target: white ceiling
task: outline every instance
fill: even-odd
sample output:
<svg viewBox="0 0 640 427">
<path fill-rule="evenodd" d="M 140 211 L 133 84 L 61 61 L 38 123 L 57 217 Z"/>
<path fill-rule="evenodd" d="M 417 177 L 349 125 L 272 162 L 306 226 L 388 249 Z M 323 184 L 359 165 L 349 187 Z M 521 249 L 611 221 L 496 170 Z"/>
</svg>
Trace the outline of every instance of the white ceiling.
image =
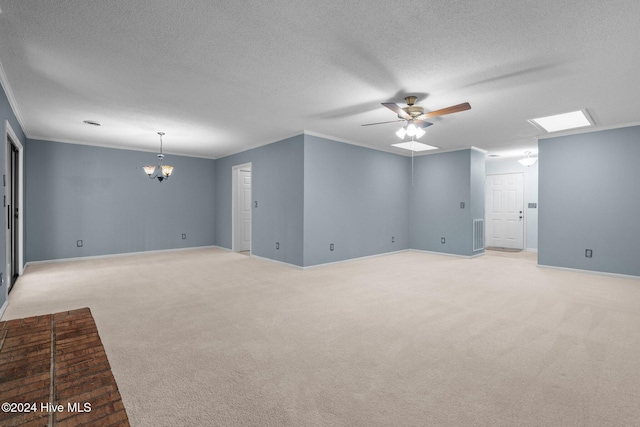
<svg viewBox="0 0 640 427">
<path fill-rule="evenodd" d="M 379 104 L 388 101 L 402 103 L 405 95 L 418 95 L 418 103 L 429 111 L 468 101 L 473 109 L 434 119 L 421 141 L 448 151 L 474 146 L 503 156 L 537 150 L 537 138 L 543 134 L 526 119 L 586 108 L 599 128 L 640 123 L 640 2 L 635 0 L 608 2 L 588 0 L 490 0 L 408 1 L 354 0 L 186 1 L 132 0 L 86 1 L 0 0 L 0 76 L 27 135 L 31 138 L 156 151 L 160 142 L 155 132 L 164 131 L 164 152 L 216 158 L 299 134 L 301 130 L 389 152 L 405 153 L 389 145 L 397 142 L 397 124 L 362 127 L 365 123 L 393 120 L 396 115 Z M 83 125 L 83 119 L 101 122 L 102 127 Z"/>
</svg>

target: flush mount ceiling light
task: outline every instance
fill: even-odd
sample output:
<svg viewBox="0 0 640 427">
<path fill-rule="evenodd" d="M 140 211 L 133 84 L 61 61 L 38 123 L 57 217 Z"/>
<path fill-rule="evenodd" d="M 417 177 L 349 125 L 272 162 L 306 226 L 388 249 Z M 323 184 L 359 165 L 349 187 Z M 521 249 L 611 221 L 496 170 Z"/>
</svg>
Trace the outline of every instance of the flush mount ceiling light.
<svg viewBox="0 0 640 427">
<path fill-rule="evenodd" d="M 547 132 L 554 132 L 571 129 L 589 126 L 593 126 L 593 122 L 584 109 L 572 112 L 528 120 L 533 125 Z"/>
<path fill-rule="evenodd" d="M 164 165 L 163 161 L 164 157 L 162 150 L 162 136 L 166 133 L 162 132 L 157 132 L 160 137 L 160 153 L 157 155 L 159 160 L 157 166 L 144 166 L 143 168 L 145 173 L 152 179 L 156 178 L 161 182 L 169 178 L 173 170 L 173 166 L 168 165 Z"/>
<path fill-rule="evenodd" d="M 526 157 L 522 159 L 518 160 L 518 162 L 522 164 L 524 166 L 529 167 L 536 163 L 537 159 L 538 158 L 531 158 L 530 156 L 531 152 L 527 151 L 528 152 L 525 152 Z"/>
<path fill-rule="evenodd" d="M 392 144 L 392 146 L 412 151 L 413 152 L 417 152 L 437 149 L 439 148 L 437 147 L 425 144 L 420 142 L 414 141 L 409 141 L 401 143 Z"/>
</svg>

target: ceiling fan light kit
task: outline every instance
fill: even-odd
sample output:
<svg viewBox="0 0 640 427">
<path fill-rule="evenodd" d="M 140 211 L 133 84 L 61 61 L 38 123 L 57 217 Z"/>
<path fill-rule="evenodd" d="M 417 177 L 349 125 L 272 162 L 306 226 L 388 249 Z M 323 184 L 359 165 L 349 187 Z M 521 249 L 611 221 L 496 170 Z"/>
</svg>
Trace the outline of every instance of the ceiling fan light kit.
<svg viewBox="0 0 640 427">
<path fill-rule="evenodd" d="M 394 121 L 365 124 L 361 126 L 368 126 L 395 122 L 404 120 L 406 122 L 404 126 L 394 133 L 401 139 L 404 139 L 407 135 L 413 139 L 418 139 L 425 135 L 424 127 L 425 128 L 433 124 L 425 121 L 425 119 L 459 112 L 471 109 L 471 105 L 467 102 L 430 112 L 425 113 L 424 108 L 414 104 L 417 100 L 417 96 L 407 96 L 404 98 L 407 105 L 406 107 L 401 107 L 394 103 L 383 103 L 381 104 L 397 114 L 399 120 Z M 420 151 L 409 148 L 413 151 Z M 398 144 L 393 144 L 393 146 L 398 146 Z"/>
<path fill-rule="evenodd" d="M 160 182 L 167 179 L 171 176 L 173 170 L 173 166 L 167 165 L 164 164 L 164 155 L 162 151 L 162 136 L 166 133 L 162 132 L 157 132 L 160 137 L 160 152 L 157 156 L 159 160 L 157 166 L 143 166 L 143 169 L 150 179 L 156 179 Z"/>
</svg>

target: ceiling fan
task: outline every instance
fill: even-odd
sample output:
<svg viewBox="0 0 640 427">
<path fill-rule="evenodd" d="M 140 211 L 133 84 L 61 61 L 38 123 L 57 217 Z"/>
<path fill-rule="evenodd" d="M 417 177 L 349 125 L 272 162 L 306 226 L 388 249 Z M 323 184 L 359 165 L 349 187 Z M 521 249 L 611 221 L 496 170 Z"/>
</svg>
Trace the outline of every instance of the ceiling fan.
<svg viewBox="0 0 640 427">
<path fill-rule="evenodd" d="M 406 121 L 418 128 L 425 128 L 433 124 L 425 121 L 425 119 L 459 112 L 471 109 L 471 105 L 467 102 L 437 110 L 425 113 L 423 107 L 415 105 L 417 98 L 416 96 L 408 96 L 404 98 L 407 105 L 407 107 L 401 107 L 394 103 L 382 103 L 382 105 L 396 113 L 398 116 L 399 120 L 365 124 L 361 126 L 368 126 L 402 121 Z"/>
</svg>

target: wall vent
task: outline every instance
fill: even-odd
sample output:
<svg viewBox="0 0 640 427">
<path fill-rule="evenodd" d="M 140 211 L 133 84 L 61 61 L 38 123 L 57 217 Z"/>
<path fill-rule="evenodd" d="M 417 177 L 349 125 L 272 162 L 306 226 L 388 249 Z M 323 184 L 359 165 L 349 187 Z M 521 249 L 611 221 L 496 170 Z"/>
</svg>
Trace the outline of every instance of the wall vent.
<svg viewBox="0 0 640 427">
<path fill-rule="evenodd" d="M 479 251 L 484 249 L 484 219 L 473 219 L 473 251 Z"/>
</svg>

